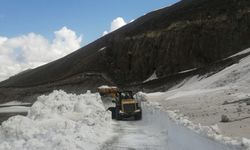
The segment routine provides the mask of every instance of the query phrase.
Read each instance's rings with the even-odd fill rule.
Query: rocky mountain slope
[[[86,89],[95,89],[98,85],[107,84],[117,85],[121,87],[130,87],[134,85],[139,85],[155,72],[159,79],[174,77],[177,73],[182,71],[196,68],[200,69],[203,68],[203,72],[212,71],[204,69],[219,61],[224,62],[223,59],[250,46],[250,2],[246,0],[183,0],[172,6],[151,12],[141,17],[129,24],[115,31],[76,51],[65,57],[48,64],[12,77],[7,80],[0,83],[0,99],[3,101],[31,97],[37,94],[48,92],[54,89],[62,88],[72,92],[80,92]],[[231,63],[219,63],[221,66],[216,65],[215,68],[221,69]],[[169,80],[165,80],[158,84],[167,85]],[[189,73],[183,73],[182,79],[191,74]],[[137,88],[144,88],[143,84]],[[235,61],[234,58],[231,62]]]

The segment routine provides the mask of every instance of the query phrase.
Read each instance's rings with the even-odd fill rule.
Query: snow
[[[116,127],[115,132],[117,132],[117,136],[115,137],[102,148],[102,150],[139,150],[166,150],[168,144],[167,140],[168,136],[167,131],[168,130],[164,121],[163,120],[159,120],[155,121],[157,117],[157,114],[156,114],[150,110],[147,106],[142,103],[142,108],[143,119],[139,121],[118,121]],[[161,119],[164,119],[168,116],[165,116],[165,117]]]
[[[61,90],[55,91],[48,95],[44,95],[40,96],[30,109],[27,116],[15,116],[2,123],[0,127],[0,150],[42,150],[46,149],[51,150],[66,150],[73,149],[71,150],[86,149],[86,150],[101,149],[113,150],[120,149],[137,149],[178,150],[218,150],[225,149],[229,150],[240,149],[249,149],[250,144],[250,140],[246,138],[235,138],[227,137],[222,135],[219,127],[215,124],[211,126],[204,126],[191,122],[188,117],[183,115],[177,111],[171,111],[164,108],[160,103],[148,100],[152,97],[164,97],[166,93],[162,92],[148,94],[140,92],[134,96],[142,101],[143,118],[141,121],[112,121],[110,112],[105,110],[104,105],[99,94],[89,92],[80,95],[68,94]]]
[[[247,49],[233,55],[227,58],[230,58],[244,54],[249,53],[250,52],[250,48]]]
[[[100,52],[106,49],[106,47],[102,47],[102,48],[97,51]]]
[[[112,130],[113,126],[113,123],[110,118],[110,112],[106,111],[98,94],[93,94],[88,91],[86,94],[77,95],[73,94],[68,94],[61,90],[59,91],[55,91],[48,95],[44,95],[40,96],[30,109],[27,116],[15,116],[2,123],[0,127],[0,150],[42,150],[46,149],[51,150],[66,150],[73,149],[71,150],[85,149],[89,150],[94,149],[98,149],[105,141],[113,136]]]
[[[0,113],[11,113],[24,112],[28,112],[30,109],[30,107],[20,106],[12,106],[10,107],[6,107],[0,108]]]
[[[223,86],[222,88],[208,89],[195,89],[191,91],[178,91],[174,93],[170,96],[170,95],[166,98],[165,98],[166,100],[175,99],[180,97],[184,97],[193,96],[199,94],[204,94],[209,93],[214,91],[218,91],[219,90],[224,89]]]
[[[151,113],[156,113],[153,118],[155,118],[154,122],[159,121],[158,125],[159,124],[163,125],[167,128],[168,138],[168,147],[171,149],[186,149],[184,150],[190,149],[194,150],[195,149],[199,150],[200,149],[206,149],[210,150],[211,149],[216,150],[225,149],[229,150],[238,149],[245,149],[250,150],[250,140],[246,138],[233,138],[221,135],[218,125],[208,126],[203,126],[199,124],[195,124],[188,119],[188,117],[178,113],[178,111],[173,111],[165,110],[159,103],[153,102],[146,102],[147,109],[151,109]]]
[[[155,70],[154,72],[149,78],[142,82],[144,83],[148,82],[152,80],[158,79],[156,72]]]
[[[103,85],[99,87],[97,88],[110,88],[110,87],[106,85]]]
[[[12,106],[23,105],[29,105],[32,103],[26,103],[19,101],[11,101],[6,103],[0,104],[0,107],[8,106]]]
[[[238,62],[240,63],[234,64],[224,69],[218,73],[212,75],[208,77],[206,75],[202,76],[194,76],[190,78],[187,78],[177,85],[171,88],[170,92],[176,89],[180,92],[181,91],[193,91],[197,89],[204,89],[208,90],[222,87],[227,88],[235,86],[243,86],[248,87],[248,85],[250,81],[250,56],[248,56],[244,58]]]
[[[192,68],[194,69],[185,70],[177,73],[179,73],[180,74],[190,72],[198,69],[196,68]]]
[[[26,150],[41,149],[56,149],[70,149],[74,150],[81,149],[106,149],[125,149],[159,149],[182,150],[218,150],[225,149],[229,150],[242,149],[250,150],[250,139],[243,136],[238,137],[228,136],[224,134],[234,129],[237,134],[243,129],[244,134],[249,133],[249,122],[246,121],[246,126],[240,121],[224,124],[218,122],[218,116],[225,112],[229,115],[234,115],[236,109],[240,106],[249,110],[248,106],[236,105],[229,106],[221,104],[226,100],[231,102],[250,97],[249,91],[250,75],[250,56],[240,60],[239,63],[232,65],[217,73],[210,76],[194,76],[186,79],[166,92],[145,93],[141,92],[134,96],[143,102],[143,116],[141,121],[128,121],[112,122],[110,111],[106,111],[99,94],[93,94],[89,92],[80,95],[68,94],[62,91],[55,91],[48,95],[40,96],[30,109],[27,116],[15,116],[4,122],[0,127],[0,150],[17,150],[22,149]],[[144,82],[157,79],[156,71]],[[5,108],[16,110],[21,107],[14,106]],[[187,117],[190,113],[194,114],[195,118]],[[205,126],[201,121],[202,119],[209,123]],[[230,126],[231,123],[233,128],[224,129],[225,126]],[[201,116],[204,110],[208,116]],[[101,88],[107,88],[110,86],[101,86]],[[212,117],[211,113],[219,114],[213,116]],[[239,124],[240,128],[234,127]],[[247,50],[241,54],[249,52]],[[7,110],[2,109],[3,112]]]
[[[140,91],[141,92],[137,92],[134,96],[135,99],[140,102],[144,102],[147,101],[147,97],[146,94]]]
[[[102,86],[97,87],[100,89],[111,88],[118,88],[115,86],[102,85]]]
[[[246,56],[237,63],[230,66],[212,75],[195,76],[187,78],[167,91],[166,92],[144,93],[144,97],[150,102],[150,105],[154,105],[159,109],[166,112],[170,119],[183,128],[187,128],[192,132],[196,133],[198,136],[202,136],[223,145],[227,145],[232,149],[250,149],[249,129],[250,129],[249,125],[250,119],[249,120],[250,108],[246,103],[238,103],[223,105],[224,101],[231,102],[235,102],[250,98],[250,85],[249,87],[250,79],[250,56]],[[228,123],[221,123],[220,120],[222,114],[226,114],[232,121]],[[184,138],[185,135],[176,133],[176,139],[180,140]],[[235,56],[248,53],[250,49],[248,49],[235,55]],[[193,140],[191,136],[186,136],[191,140]],[[183,137],[179,136],[183,135]]]

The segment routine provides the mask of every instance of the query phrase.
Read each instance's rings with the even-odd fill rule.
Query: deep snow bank
[[[246,150],[250,150],[250,140],[246,138],[233,138],[224,136],[220,134],[217,126],[203,126],[199,124],[195,124],[192,122],[185,116],[174,111],[165,110],[159,103],[155,102],[148,102],[150,101],[144,103],[144,108],[149,113],[143,115],[150,115],[153,117],[146,117],[152,119],[154,119],[149,121],[155,123],[163,126],[167,129],[168,139],[167,143],[168,149],[173,150],[201,150],[199,149],[208,150],[223,150],[221,149],[230,150],[234,150],[238,149],[241,150],[245,149]],[[147,97],[143,93],[139,93],[144,97],[145,98]]]
[[[33,150],[31,149],[40,150],[59,150],[96,149],[109,138],[111,137],[110,133],[112,133],[112,122],[110,118],[110,113],[106,111],[98,94],[91,94],[90,92],[80,95],[68,94],[63,91],[55,91],[48,95],[43,95],[38,98],[31,108],[27,116],[15,116],[8,119],[7,121],[3,122],[0,128],[0,150],[15,150],[26,149]]]

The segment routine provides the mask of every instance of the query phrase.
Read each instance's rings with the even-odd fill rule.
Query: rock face
[[[109,79],[108,83],[116,84],[121,86],[130,84],[141,83],[155,72],[159,78],[171,75],[181,71],[196,68],[201,68],[227,57],[246,48],[250,47],[250,0],[183,0],[176,4],[147,14],[118,30],[103,37],[65,57],[35,69],[30,70],[0,83],[0,87],[5,88],[21,88],[34,87],[44,85],[54,85],[53,88],[60,83],[71,84],[71,78],[78,77],[79,83],[87,81],[84,76],[79,79],[78,75],[87,73],[98,74],[102,74],[103,79],[100,79],[102,83],[80,84],[91,88],[104,83],[103,80]]]
[[[110,39],[110,49],[112,56],[110,60],[114,58],[112,66],[118,72],[112,76],[118,81],[130,82],[146,80],[155,70],[158,77],[162,77],[168,75],[185,70],[202,67],[226,57],[238,51],[249,47],[250,42],[249,38],[250,28],[249,29],[250,21],[250,2],[242,0],[238,1],[232,0],[224,0],[220,1],[212,0],[204,0],[198,1],[195,0],[191,1],[183,1],[171,7],[156,11],[148,14],[122,29],[117,34],[113,34]]]

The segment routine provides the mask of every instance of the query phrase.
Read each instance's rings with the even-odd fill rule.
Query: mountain
[[[60,88],[70,92],[78,93],[88,89],[95,90],[97,86],[105,84],[112,85],[116,85],[122,88],[128,87],[137,90],[143,89],[145,86],[156,89],[161,86],[168,85],[169,81],[174,81],[178,82],[180,79],[195,73],[204,73],[217,71],[236,61],[235,59],[223,60],[227,57],[249,47],[250,47],[250,2],[246,0],[183,0],[174,5],[148,13],[125,26],[66,56],[43,66],[27,71],[12,77],[0,83],[0,100],[5,101],[16,99],[32,101],[34,96]],[[156,75],[158,81],[151,81],[144,83],[152,74]],[[185,72],[180,76],[178,72]],[[192,70],[187,72],[184,70]]]

